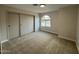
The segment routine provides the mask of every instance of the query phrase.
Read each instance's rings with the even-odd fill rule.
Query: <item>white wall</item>
[[[1,18],[0,20],[0,42],[1,40]]]
[[[0,13],[1,25],[2,32],[1,33],[1,41],[4,40],[8,39],[7,38],[7,34],[6,25],[6,12],[3,10],[1,10]]]
[[[60,37],[63,37],[68,39],[71,40],[75,41],[76,39],[76,32],[77,18],[77,6],[70,6],[59,10],[58,24],[57,25],[58,29],[58,33]]]
[[[39,31],[39,15],[36,15],[35,20],[36,18],[35,23],[35,31]]]
[[[1,25],[0,27],[0,42],[1,40]]]
[[[39,21],[39,19],[37,19],[37,15],[39,15],[37,13],[29,12],[30,11],[25,11],[18,9],[13,8],[0,5],[0,15],[1,19],[0,17],[1,23],[2,27],[1,25],[2,29],[2,34],[1,32],[2,37],[1,41],[6,40],[7,40],[7,33],[6,24],[7,14],[8,10],[10,12],[22,13],[31,15],[35,15],[35,21]],[[38,27],[37,25],[36,29],[39,30],[39,22],[35,22],[38,23]]]
[[[58,34],[60,38],[61,37],[69,40],[75,41],[76,39],[76,29],[77,15],[77,7],[75,4],[74,6],[70,6],[62,8],[56,11],[47,13],[40,14],[40,18],[41,17],[46,14],[47,16],[48,14],[51,18],[51,23],[52,21],[51,28],[47,28],[41,27],[41,30],[50,32]]]
[[[79,5],[78,7],[78,11],[77,22],[77,41],[76,39],[78,51],[79,53]]]

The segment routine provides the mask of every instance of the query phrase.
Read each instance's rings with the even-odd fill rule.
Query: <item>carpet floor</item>
[[[65,39],[58,38],[56,35],[44,32],[33,32],[35,33],[30,33],[21,37],[14,39],[12,39],[2,44],[2,53],[5,54],[74,54],[78,53],[77,48],[75,42],[70,41]]]

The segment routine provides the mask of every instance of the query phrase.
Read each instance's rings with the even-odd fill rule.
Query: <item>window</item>
[[[50,27],[51,26],[50,17],[48,15],[44,15],[41,19],[41,26],[44,27]]]

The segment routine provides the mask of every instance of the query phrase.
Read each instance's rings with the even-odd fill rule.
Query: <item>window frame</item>
[[[50,19],[45,19],[45,15],[41,18],[41,27],[51,27],[51,20],[50,16],[47,15],[46,16],[50,17],[48,18]],[[48,20],[50,22],[50,26],[47,26],[46,23]],[[45,22],[45,26],[42,26],[42,21]],[[44,18],[43,19],[43,17],[44,17]]]

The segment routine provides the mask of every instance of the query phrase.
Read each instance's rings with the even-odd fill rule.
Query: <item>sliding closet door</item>
[[[19,36],[19,15],[15,13],[8,13],[8,22],[7,20],[8,24],[8,38],[11,39]]]
[[[27,34],[28,33],[33,32],[33,16],[27,15],[22,15],[24,14],[20,15],[21,28],[21,35]]]

